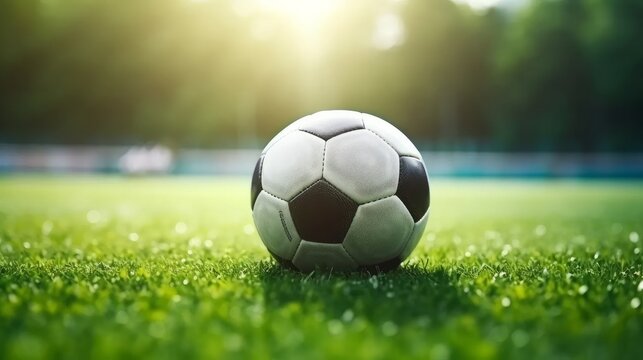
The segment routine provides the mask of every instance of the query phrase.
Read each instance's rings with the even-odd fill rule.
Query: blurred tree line
[[[475,11],[447,0],[335,1],[336,7],[321,14],[271,9],[261,0],[2,0],[0,14],[0,143],[127,144],[158,141],[175,146],[208,147],[259,146],[290,121],[319,109],[346,108],[370,112],[393,122],[425,148],[514,151],[643,151],[643,82],[640,74],[643,67],[643,2],[639,0],[534,0],[515,13],[496,9]]]

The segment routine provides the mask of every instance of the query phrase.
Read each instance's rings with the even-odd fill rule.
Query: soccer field
[[[640,358],[643,329],[643,261],[643,182],[467,180],[432,180],[431,219],[420,245],[399,270],[384,274],[297,273],[280,268],[270,259],[252,224],[248,179],[196,178],[43,177],[7,176],[0,179],[0,359],[63,358],[262,358],[291,359],[359,358],[378,359],[403,358],[600,358],[609,359]]]

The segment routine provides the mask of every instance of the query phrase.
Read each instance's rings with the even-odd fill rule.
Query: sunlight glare
[[[372,39],[372,45],[379,50],[387,50],[400,45],[404,42],[405,34],[405,30],[403,21],[398,15],[391,13],[387,13],[382,15],[377,19]]]
[[[306,32],[313,32],[317,31],[322,23],[332,11],[336,9],[339,1],[333,0],[258,0],[258,4],[260,8],[266,11],[275,13],[286,16],[292,20],[299,29]]]
[[[492,7],[499,5],[499,2],[500,4],[502,0],[451,0],[454,2],[458,4],[463,4],[467,5],[474,10],[479,11],[485,10]]]

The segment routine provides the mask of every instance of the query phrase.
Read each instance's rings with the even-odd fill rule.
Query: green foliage
[[[639,0],[537,0],[515,15],[492,9],[481,14],[447,0],[371,1],[337,1],[338,7],[317,25],[292,13],[263,9],[260,0],[237,1],[145,0],[122,1],[96,0],[5,0],[0,11],[0,142],[77,143],[130,143],[156,141],[189,146],[253,146],[269,138],[288,122],[319,109],[350,108],[377,114],[392,120],[425,147],[525,150],[641,150],[640,142],[630,135],[641,131],[643,88],[636,75],[643,61],[643,51],[637,46],[642,34],[639,21],[643,13]],[[372,44],[378,24],[392,14],[399,17],[404,31],[399,46],[381,50]]]
[[[247,181],[214,179],[31,178],[11,177],[0,179],[0,357],[9,359],[66,358],[347,358],[573,358],[638,359],[643,328],[641,238],[643,231],[643,194],[640,183],[596,182],[433,181],[431,220],[422,242],[402,268],[387,274],[301,274],[282,269],[269,259],[251,223]]]
[[[639,24],[643,9],[640,1],[622,0],[571,0],[559,1],[537,0],[521,13],[503,34],[503,45],[499,46],[496,64],[496,79],[499,93],[494,126],[502,148],[511,149],[530,148],[544,150],[620,151],[627,150],[640,150],[639,141],[630,135],[641,131],[640,117],[643,112],[643,86],[636,79],[636,68],[643,64],[643,49],[634,45],[643,32]]]

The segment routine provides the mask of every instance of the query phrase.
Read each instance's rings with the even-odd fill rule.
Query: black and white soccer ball
[[[429,183],[424,163],[418,150],[406,136],[391,124],[375,116],[354,111],[332,110],[308,115],[294,122],[275,136],[264,149],[255,167],[251,188],[251,203],[254,221],[261,239],[274,258],[284,266],[307,272],[319,268],[347,271],[361,269],[372,271],[385,271],[396,268],[415,248],[427,224],[430,201]]]

